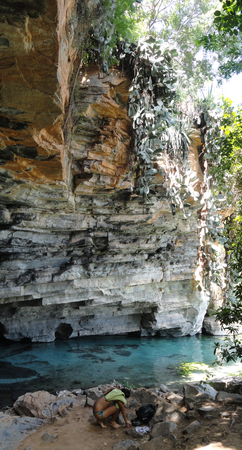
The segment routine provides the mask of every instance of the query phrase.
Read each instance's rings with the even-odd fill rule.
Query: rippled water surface
[[[10,395],[14,398],[28,391],[43,390],[53,392],[63,389],[85,388],[95,386],[115,380],[122,383],[128,383],[135,386],[141,385],[146,386],[156,386],[162,383],[174,388],[182,385],[185,381],[204,378],[206,373],[199,370],[185,377],[178,373],[179,364],[185,361],[191,362],[196,361],[209,365],[208,371],[216,375],[227,374],[236,374],[242,371],[242,363],[226,365],[222,367],[211,366],[216,358],[213,353],[214,347],[214,341],[218,341],[218,337],[210,337],[198,335],[193,337],[173,338],[147,338],[115,336],[80,338],[68,340],[57,340],[52,343],[14,343],[10,345],[1,345],[0,350],[0,390],[6,397]]]

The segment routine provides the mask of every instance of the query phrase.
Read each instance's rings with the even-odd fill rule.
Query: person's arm
[[[131,422],[127,420],[126,410],[125,409],[124,404],[120,401],[118,401],[119,407],[120,410],[122,414],[127,427],[130,427],[131,426]]]

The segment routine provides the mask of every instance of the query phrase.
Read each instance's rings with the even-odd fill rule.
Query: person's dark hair
[[[129,398],[130,396],[130,390],[126,388],[122,388],[121,391],[124,393],[125,397],[125,398]]]

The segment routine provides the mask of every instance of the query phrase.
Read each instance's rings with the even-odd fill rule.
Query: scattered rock
[[[186,414],[186,418],[189,419],[196,417],[196,412],[193,410],[188,410]]]
[[[212,387],[208,384],[203,382],[201,383],[185,383],[183,387],[184,397],[184,401],[187,406],[191,409],[190,407],[193,402],[198,401],[215,400],[216,394],[217,396],[217,391]]]
[[[159,422],[164,421],[174,413],[177,412],[177,409],[171,404],[165,401],[163,398],[159,397],[158,402],[158,407],[156,412],[149,424],[152,427],[155,423]]]
[[[75,394],[67,390],[62,390],[64,391],[59,391],[57,394],[58,397],[73,397],[74,399],[75,395]]]
[[[55,442],[57,437],[57,434],[51,435],[51,434],[47,432],[40,438],[46,443],[48,443]]]
[[[124,440],[120,441],[113,446],[112,448],[115,450],[128,450],[128,448],[132,445],[136,445],[136,442],[132,440],[128,439],[129,440]],[[136,446],[135,448],[137,448]]]
[[[129,403],[129,407],[132,408],[137,409],[142,405],[135,399],[131,399],[131,401]]]
[[[87,399],[86,395],[78,394],[76,398],[78,398],[76,399],[80,402],[80,406],[84,407],[86,404]]]
[[[15,450],[24,438],[29,434],[31,434],[37,430],[47,422],[45,420],[33,417],[28,417],[10,416],[5,414],[1,414],[0,419],[0,446],[1,450]]]
[[[85,394],[86,394],[88,398],[94,400],[94,402],[103,395],[103,393],[102,389],[98,386],[98,387],[85,390],[84,393]],[[91,404],[90,406],[92,406]]]
[[[119,415],[117,419],[117,423],[121,425],[124,425],[125,423],[125,421],[122,415],[123,414],[119,414]]]
[[[229,403],[242,403],[242,395],[239,394],[229,393],[221,391],[219,391],[216,397],[216,401],[220,402]]]
[[[46,391],[39,391],[32,393],[27,393],[19,397],[13,405],[16,412],[20,415],[28,416],[32,417],[45,418],[42,413],[45,407],[51,403],[56,400],[56,396],[53,395]]]
[[[166,385],[161,384],[160,387],[160,391],[164,393],[167,393],[171,391],[165,386]]]
[[[155,393],[151,392],[147,389],[143,388],[139,388],[139,389],[131,391],[131,395],[132,399],[134,399],[139,402],[142,406],[150,403],[153,404],[157,404],[158,397]]]
[[[209,405],[211,406],[205,406],[198,408],[198,411],[201,416],[206,416],[208,414],[213,414],[217,412],[217,408],[213,406]]]
[[[167,415],[167,420],[177,423],[178,423],[182,422],[186,420],[186,415],[180,411],[178,410],[176,410],[171,413]]]
[[[71,392],[77,396],[79,396],[83,395],[84,391],[81,389],[76,389]]]
[[[167,400],[175,406],[179,408],[181,408],[182,407],[184,403],[184,399],[183,397],[179,395],[174,393],[175,392],[168,392],[165,396],[166,400]]]
[[[87,397],[86,400],[86,405],[93,407],[94,403],[95,405],[95,400],[94,400],[89,397]]]
[[[200,422],[199,421],[195,421],[193,422],[187,427],[183,430],[183,433],[186,434],[190,434],[194,432],[197,428],[201,426]]]
[[[173,432],[177,431],[177,425],[173,422],[163,421],[165,422],[160,422],[154,425],[151,435],[153,439],[154,438],[160,436],[166,437],[170,439],[170,440],[174,442],[177,439]]]
[[[58,413],[61,417],[66,417],[68,414],[67,410],[64,408],[59,408]]]
[[[209,383],[215,390],[219,391],[223,391],[227,392],[241,394],[242,396],[242,378],[237,376],[226,376],[228,377],[217,378],[213,378],[213,379],[209,381]]]

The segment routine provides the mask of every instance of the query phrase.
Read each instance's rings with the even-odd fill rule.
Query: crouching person
[[[129,389],[124,388],[120,389],[114,388],[110,388],[96,401],[93,407],[93,413],[95,418],[102,428],[105,428],[104,419],[111,417],[110,425],[115,428],[119,428],[119,426],[116,422],[118,416],[121,412],[127,427],[131,427],[131,423],[127,419],[125,408],[127,401],[126,399],[130,397],[130,393]]]

